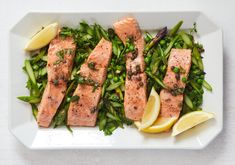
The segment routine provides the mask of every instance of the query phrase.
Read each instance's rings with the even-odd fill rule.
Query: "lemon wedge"
[[[202,111],[193,111],[195,112],[191,112],[181,117],[173,127],[172,136],[175,136],[195,126],[208,120],[215,117],[214,116],[214,115],[215,114]]]
[[[160,98],[158,94],[155,90],[153,86],[153,88],[151,90],[146,107],[145,106],[144,112],[139,128],[141,130],[146,128],[152,125],[157,118],[160,111]]]
[[[59,25],[58,23],[53,23],[49,25],[44,28],[32,37],[28,43],[26,45],[24,49],[27,51],[31,51],[39,49],[45,46],[50,43],[50,41],[56,37],[58,31]]]
[[[166,131],[168,131],[176,121],[178,119],[175,117],[168,118],[162,117],[158,117],[156,121],[149,127],[141,130],[142,131],[148,133],[158,133]],[[135,122],[136,127],[139,128],[140,124],[140,122]]]

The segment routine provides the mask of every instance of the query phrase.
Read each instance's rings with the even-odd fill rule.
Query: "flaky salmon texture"
[[[161,108],[160,115],[162,117],[168,118],[173,117],[179,117],[182,108],[183,102],[183,93],[179,91],[183,91],[185,89],[185,85],[186,85],[182,80],[183,77],[187,78],[190,70],[191,64],[191,50],[189,49],[172,49],[169,57],[167,71],[163,81],[165,85],[166,85],[168,89],[162,89],[160,93]],[[180,72],[177,74],[173,71],[175,66],[176,67],[180,69]]]
[[[48,53],[48,61],[47,66],[48,78],[48,82],[44,91],[41,102],[39,106],[39,109],[37,117],[37,121],[39,126],[44,127],[49,127],[54,116],[65,95],[65,94],[67,87],[67,81],[68,81],[70,77],[73,64],[73,58],[74,60],[76,46],[74,42],[73,38],[69,37],[62,39],[59,35],[54,39],[52,40],[49,46]]]
[[[114,29],[116,33],[125,45],[125,43],[129,37],[133,38],[135,47],[135,51],[131,52],[126,55],[126,68],[127,74],[125,84],[125,91],[124,104],[125,116],[130,119],[133,120],[140,120],[142,117],[146,103],[147,103],[147,95],[146,91],[147,85],[147,78],[145,72],[144,73],[145,68],[144,55],[143,56],[144,46],[144,39],[142,35],[138,24],[136,19],[129,17],[119,21],[114,24]]]
[[[106,78],[107,70],[109,63],[111,59],[112,51],[112,44],[111,42],[104,39],[101,39],[100,41],[93,51],[92,51],[87,60],[81,67],[80,71],[80,75],[97,83],[99,87],[95,87],[87,84],[79,84],[76,89],[73,95],[77,95],[80,99],[74,102],[71,102],[69,108],[68,113],[67,124],[71,126],[95,126],[97,118],[98,111],[97,108],[101,95],[101,88]],[[93,68],[88,67],[92,64]]]

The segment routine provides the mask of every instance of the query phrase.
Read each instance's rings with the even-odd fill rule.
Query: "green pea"
[[[179,68],[178,67],[174,67],[173,70],[174,73],[179,73]]]
[[[203,80],[201,79],[197,79],[197,83],[200,84],[204,83],[203,82]]]
[[[165,40],[161,40],[160,43],[160,45],[165,45],[166,43],[166,41]]]
[[[150,62],[150,58],[148,57],[147,57],[144,59],[147,64]]]
[[[205,76],[204,75],[200,75],[200,78],[203,79],[204,79]]]
[[[37,65],[33,65],[33,69],[36,70],[40,69],[39,68],[39,66]]]
[[[112,74],[108,74],[108,78],[111,79],[112,79],[113,75],[112,77]]]
[[[130,45],[129,48],[130,51],[133,51],[134,50],[134,46],[132,45]]]
[[[126,73],[123,73],[122,76],[124,79],[126,77]]]
[[[122,70],[122,66],[117,65],[116,68],[116,70],[120,70],[121,71]]]
[[[119,80],[120,79],[116,76],[113,78],[114,82],[118,82]]]
[[[70,102],[71,98],[69,97],[65,100],[68,102]]]
[[[186,77],[182,77],[182,82],[186,83],[187,82],[187,78]]]
[[[150,71],[150,68],[148,67],[144,70],[149,71]]]
[[[161,71],[164,72],[166,68],[166,65],[162,65],[160,68]]]

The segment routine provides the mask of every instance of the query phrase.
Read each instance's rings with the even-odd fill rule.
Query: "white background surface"
[[[233,164],[235,161],[235,104],[235,87],[234,83],[235,77],[235,67],[233,67],[235,60],[235,1],[231,0],[224,1],[212,0],[185,0],[177,1],[163,0],[159,1],[149,0],[88,0],[16,0],[0,0],[0,76],[0,93],[1,91],[0,104],[0,165],[28,165],[32,164],[35,165],[74,164],[119,164],[131,164],[135,165],[144,164],[172,164],[177,165],[192,164],[219,164]],[[8,86],[7,82],[8,78],[7,71],[8,54],[7,45],[9,28],[29,11],[59,11],[57,10],[70,11],[92,11],[107,10],[111,11],[115,10],[136,11],[179,11],[186,10],[190,11],[195,10],[203,12],[223,30],[224,48],[224,130],[208,147],[203,150],[196,150],[192,151],[184,150],[77,150],[55,151],[33,151],[29,150],[22,145],[12,136],[8,130],[8,108],[7,104]]]

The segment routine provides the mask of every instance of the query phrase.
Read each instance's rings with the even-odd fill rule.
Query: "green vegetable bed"
[[[113,29],[105,29],[97,24],[89,25],[85,22],[81,22],[78,28],[74,28],[64,27],[61,29],[60,36],[65,37],[69,36],[73,37],[77,46],[76,55],[74,59],[74,64],[70,80],[68,82],[68,87],[64,98],[53,120],[52,124],[54,128],[61,126],[66,126],[71,132],[72,130],[66,124],[68,107],[71,102],[77,99],[76,96],[72,96],[74,91],[79,83],[83,83],[87,80],[79,76],[78,72],[81,66],[102,37],[112,42],[113,50],[112,60],[109,65],[108,70],[107,77],[102,88],[102,96],[98,106],[99,111],[97,124],[100,130],[104,132],[105,135],[110,135],[119,127],[124,128],[124,124],[131,125],[133,122],[125,117],[123,103],[125,91],[124,92],[126,74],[125,59],[125,54],[135,50],[134,46],[131,40],[128,40],[125,47],[119,38],[118,38]],[[160,30],[153,36],[149,33],[145,31],[145,40],[146,44],[144,53],[146,66],[145,71],[148,77],[148,95],[153,86],[159,94],[160,89],[167,88],[162,81],[166,72],[169,55],[172,48],[183,48],[192,50],[192,64],[188,79],[184,77],[180,80],[187,84],[185,90],[176,89],[178,90],[175,92],[184,93],[184,103],[181,115],[193,111],[202,110],[201,107],[203,99],[204,87],[210,91],[212,90],[211,86],[205,81],[205,75],[202,58],[202,54],[204,50],[202,45],[195,42],[193,35],[197,32],[196,28],[196,24],[194,24],[192,29],[186,30],[179,29],[183,23],[183,21],[179,21],[169,32],[166,27]],[[37,105],[40,103],[42,95],[47,83],[47,72],[46,68],[47,60],[47,55],[48,45],[38,51],[32,53],[28,60],[26,58],[23,70],[28,74],[28,81],[25,83],[30,92],[30,96],[21,96],[17,98],[32,105],[32,111],[36,120],[37,112]],[[180,72],[180,68],[173,68],[174,73]],[[93,67],[91,63],[89,67]],[[92,81],[90,83],[95,86]]]

